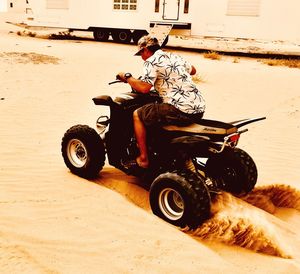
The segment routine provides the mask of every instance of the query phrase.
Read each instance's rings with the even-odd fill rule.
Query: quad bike
[[[96,122],[96,130],[86,125],[76,125],[67,130],[62,139],[61,149],[65,164],[71,172],[81,177],[90,179],[98,176],[105,163],[106,154],[110,165],[115,167],[130,175],[138,177],[149,188],[150,202],[151,208],[154,214],[174,225],[193,229],[197,227],[210,216],[211,199],[219,191],[225,191],[238,195],[250,192],[255,186],[257,179],[257,169],[253,160],[245,151],[236,147],[241,134],[248,130],[239,130],[243,126],[266,118],[264,117],[241,120],[229,123],[204,119],[200,119],[188,126],[182,127],[171,125],[160,128],[152,128],[147,131],[147,142],[150,164],[149,168],[145,169],[127,164],[135,160],[139,152],[134,135],[133,124],[133,111],[143,105],[149,103],[160,102],[161,98],[154,92],[143,94],[132,91],[121,95],[113,99],[109,96],[101,96],[93,98],[95,105],[109,106],[110,110],[110,116],[100,116]]]

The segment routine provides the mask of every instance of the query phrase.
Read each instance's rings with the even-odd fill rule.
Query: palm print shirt
[[[152,85],[162,98],[164,103],[170,103],[183,112],[190,114],[200,113],[205,111],[205,102],[200,92],[192,80],[190,73],[192,69],[191,64],[176,54],[165,52],[161,50],[158,50],[144,62],[142,80]]]

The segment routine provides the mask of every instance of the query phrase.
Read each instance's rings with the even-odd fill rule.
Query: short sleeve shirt
[[[200,113],[205,111],[205,101],[200,92],[192,80],[190,73],[192,69],[191,64],[178,55],[160,50],[158,50],[144,62],[142,80],[152,85],[162,98],[164,103],[170,103],[183,112],[190,114]]]

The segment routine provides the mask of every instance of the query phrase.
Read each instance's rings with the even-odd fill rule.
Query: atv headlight
[[[96,126],[99,133],[100,134],[104,133],[104,132],[109,124],[110,122],[110,120],[108,116],[101,116],[97,119],[96,124]]]

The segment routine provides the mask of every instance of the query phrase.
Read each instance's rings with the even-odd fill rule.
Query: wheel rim
[[[222,177],[227,181],[236,181],[237,179],[237,175],[238,177],[236,170],[232,167],[227,166],[229,167],[224,167],[223,171],[223,175]]]
[[[86,164],[87,160],[87,151],[85,146],[80,140],[76,139],[71,139],[68,144],[67,151],[68,158],[72,164],[76,167],[80,168],[84,166]]]
[[[183,216],[184,212],[184,201],[182,197],[178,192],[173,189],[169,188],[166,188],[160,193],[159,198],[159,206],[162,213],[169,219],[174,221],[179,219]]]
[[[108,31],[102,30],[98,30],[94,32],[95,38],[100,41],[104,41],[108,40],[108,36],[109,36],[107,32]]]
[[[128,34],[125,32],[120,32],[119,35],[119,39],[122,41],[126,41],[128,38]]]
[[[97,38],[101,40],[104,39],[105,35],[105,33],[100,31],[98,31],[96,37],[97,35]]]

